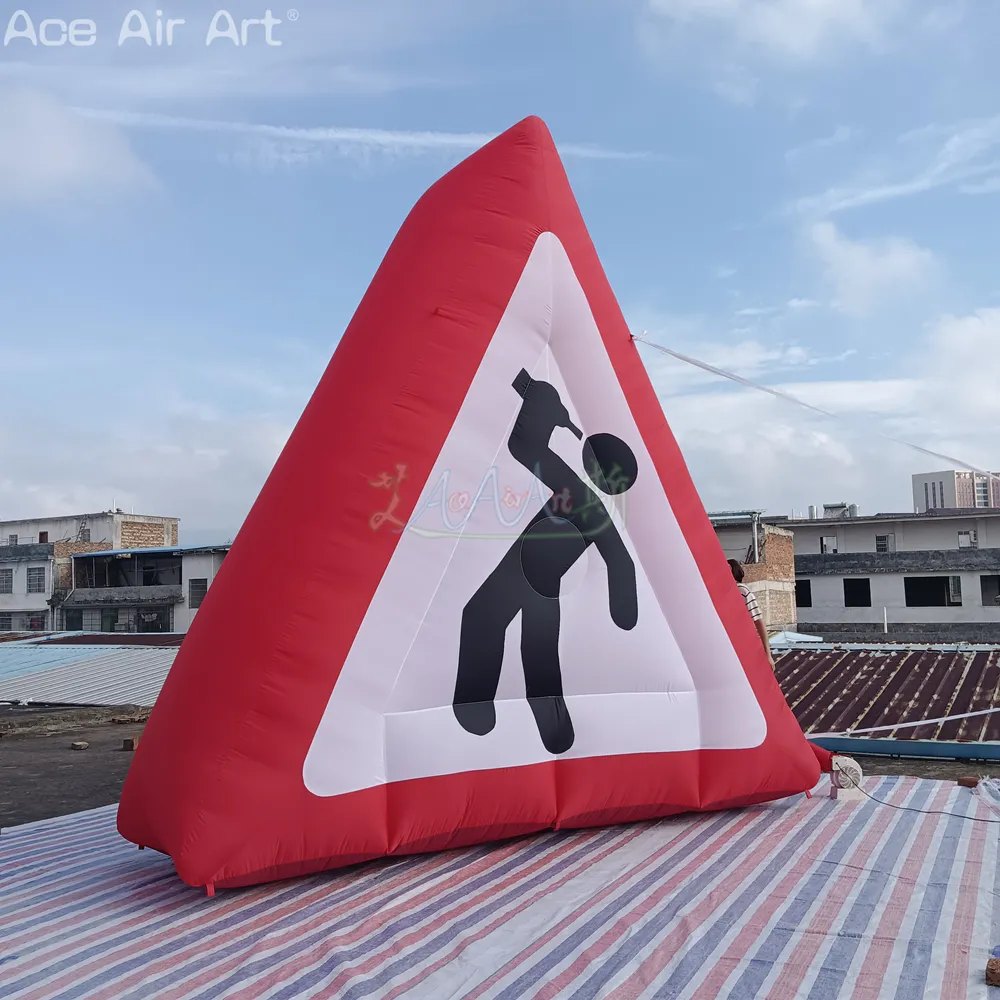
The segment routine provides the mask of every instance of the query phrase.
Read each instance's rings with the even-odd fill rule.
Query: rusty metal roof
[[[1000,706],[1000,647],[826,647],[819,649],[794,648],[776,656],[776,676],[805,734],[835,733],[916,722],[974,712]],[[872,738],[961,742],[1000,742],[1000,712],[968,719],[871,733]]]

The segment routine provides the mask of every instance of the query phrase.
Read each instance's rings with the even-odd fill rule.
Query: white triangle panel
[[[629,444],[639,469],[633,486],[619,497],[600,495],[635,565],[638,616],[634,629],[619,629],[609,614],[609,569],[593,544],[561,580],[558,650],[564,696],[576,737],[565,758],[704,749],[741,749],[761,744],[767,725],[662,487],[619,384],[584,293],[558,238],[543,232],[537,242],[350,650],[303,765],[304,784],[317,796],[333,796],[393,781],[538,763],[558,758],[546,750],[527,699],[520,650],[520,614],[507,627],[493,731],[479,736],[460,726],[453,709],[463,609],[552,493],[512,456],[507,443],[523,401],[511,384],[521,369],[553,385],[582,435],[613,434]],[[580,440],[568,429],[556,428],[549,445],[587,484]]]

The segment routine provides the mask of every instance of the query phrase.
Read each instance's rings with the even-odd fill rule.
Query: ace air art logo
[[[128,10],[111,29],[103,28],[95,18],[84,16],[67,19],[51,17],[35,18],[25,9],[17,9],[7,17],[2,46],[15,49],[30,47],[55,48],[89,48],[110,41],[118,47],[171,47],[182,42],[202,41],[205,46],[232,46],[238,48],[266,46],[275,47],[284,43],[275,30],[282,23],[298,21],[299,15],[296,9],[286,10],[284,19],[275,16],[269,8],[259,18],[236,18],[227,9],[219,9],[195,23],[185,19],[167,16],[163,10],[157,9],[151,13],[136,9]]]

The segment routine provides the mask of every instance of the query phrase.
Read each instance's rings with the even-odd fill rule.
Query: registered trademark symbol
[[[294,21],[298,20],[299,16],[299,10],[292,8],[294,9],[289,9],[286,13],[286,17],[288,21]]]

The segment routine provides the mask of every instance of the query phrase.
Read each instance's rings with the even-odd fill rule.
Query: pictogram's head
[[[596,434],[588,437],[584,443],[583,452],[584,467],[589,478],[601,492],[611,495],[618,495],[626,492],[634,484],[637,474],[637,462],[634,454],[628,445],[618,437],[610,434]]]

